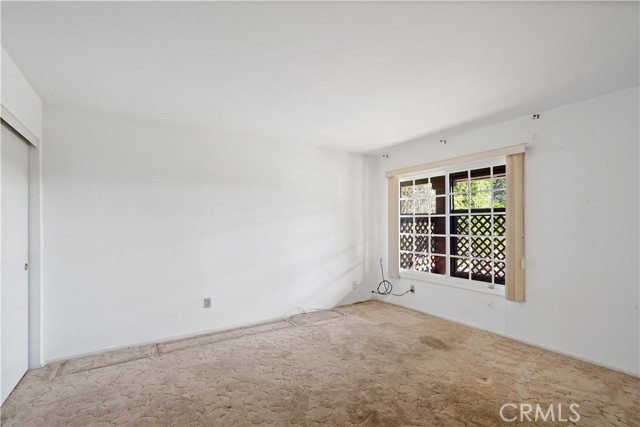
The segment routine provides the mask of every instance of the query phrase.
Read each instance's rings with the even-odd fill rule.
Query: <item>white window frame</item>
[[[451,201],[450,182],[450,174],[495,166],[501,166],[506,164],[506,156],[500,156],[479,161],[453,165],[449,167],[440,168],[422,171],[418,173],[399,175],[398,188],[398,228],[402,217],[401,212],[401,203],[400,182],[445,175],[445,213],[446,267],[445,275],[426,272],[422,272],[400,268],[399,273],[401,278],[431,283],[500,296],[504,296],[506,286],[469,279],[464,279],[451,276],[451,254],[450,205]],[[400,255],[400,246],[398,242],[398,263]],[[398,233],[398,238],[401,239],[401,233]],[[415,212],[413,216],[415,222]]]

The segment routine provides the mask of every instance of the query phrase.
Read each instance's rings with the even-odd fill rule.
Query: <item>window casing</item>
[[[472,166],[458,166],[454,168],[408,177],[401,177],[399,183],[399,259],[401,275],[416,274],[426,277],[443,278],[448,281],[480,284],[493,288],[504,288],[506,274],[506,176],[505,163],[503,159]]]

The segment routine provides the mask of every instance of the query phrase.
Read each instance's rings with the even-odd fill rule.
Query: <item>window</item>
[[[388,276],[398,279],[402,270],[403,276],[497,294],[503,294],[508,301],[525,302],[525,144],[518,144],[488,151],[385,171],[388,182]]]
[[[474,168],[454,168],[436,173],[420,175],[410,178],[399,178],[399,262],[401,273],[410,271],[462,280],[487,283],[490,288],[506,285],[506,218],[507,196],[506,171],[504,162],[493,162],[485,166]]]

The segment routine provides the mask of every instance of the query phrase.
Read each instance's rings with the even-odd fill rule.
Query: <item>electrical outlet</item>
[[[209,296],[208,298],[204,298],[204,308],[211,308],[211,299]]]
[[[352,281],[352,289],[356,289],[357,287],[357,281]]]
[[[411,293],[415,293],[415,285],[411,284],[410,287],[410,291]]]

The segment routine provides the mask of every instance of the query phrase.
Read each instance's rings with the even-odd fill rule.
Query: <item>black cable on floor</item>
[[[411,292],[411,289],[401,294],[396,294],[392,293],[393,287],[392,283],[385,279],[384,275],[383,264],[383,260],[381,257],[380,262],[382,281],[378,285],[376,290],[371,292],[380,295],[385,295],[402,296],[407,293]]]

